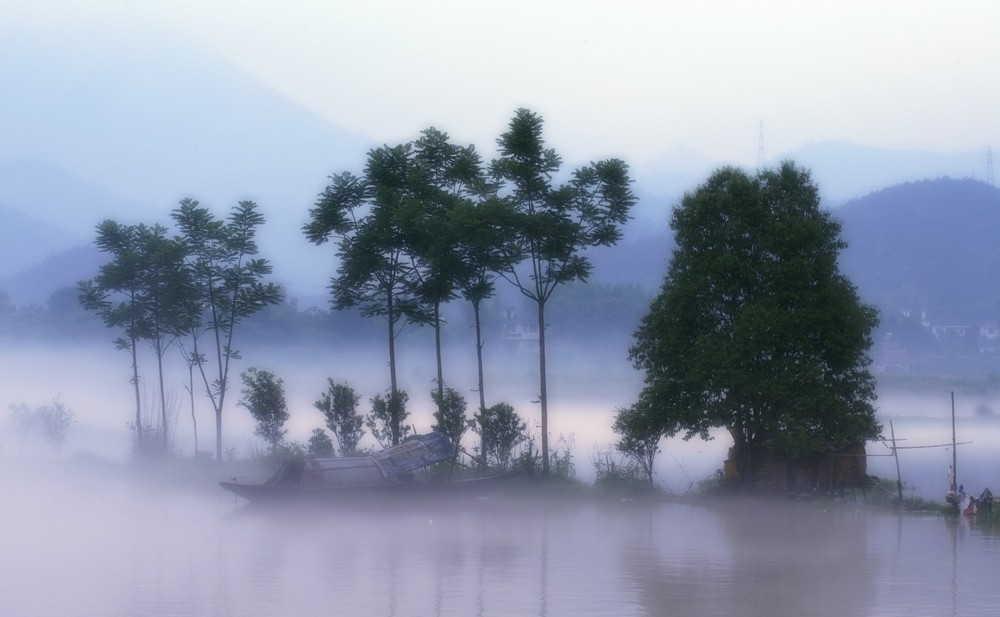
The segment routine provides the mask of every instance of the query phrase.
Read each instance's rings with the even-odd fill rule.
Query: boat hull
[[[266,484],[242,484],[235,482],[219,482],[222,488],[248,501],[276,503],[306,501],[324,501],[348,504],[383,499],[411,499],[423,497],[435,498],[451,496],[476,496],[484,494],[518,476],[518,474],[498,474],[450,481],[433,481],[419,482],[387,481],[383,483],[357,486],[328,486],[318,487]]]

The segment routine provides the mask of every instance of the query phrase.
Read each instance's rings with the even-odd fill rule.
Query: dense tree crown
[[[874,415],[875,383],[870,371],[871,330],[878,324],[877,310],[861,303],[852,283],[838,271],[837,258],[844,246],[838,223],[820,207],[818,192],[807,171],[785,162],[777,170],[764,170],[753,176],[734,168],[721,168],[696,190],[686,195],[672,217],[676,246],[663,286],[637,331],[629,357],[646,374],[640,409],[655,415],[664,434],[707,435],[712,427],[726,427],[734,437],[739,465],[745,468],[754,446],[765,444],[791,456],[876,437],[881,429]]]

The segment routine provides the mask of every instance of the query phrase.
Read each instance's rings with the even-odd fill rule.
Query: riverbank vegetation
[[[64,310],[89,331],[102,323],[116,333],[115,347],[127,352],[135,407],[131,424],[134,459],[174,456],[177,419],[166,396],[165,358],[183,361],[197,460],[206,456],[198,444],[196,398],[208,398],[215,418],[215,462],[234,462],[242,453],[223,445],[222,415],[234,365],[247,355],[242,406],[251,412],[268,447],[249,446],[244,456],[273,463],[282,457],[358,453],[399,443],[415,431],[412,409],[431,410],[433,429],[447,433],[457,445],[451,468],[511,470],[573,484],[577,465],[573,436],[553,435],[547,422],[550,387],[562,394],[567,382],[549,379],[555,357],[545,346],[552,339],[581,350],[600,341],[630,360],[643,379],[636,399],[618,408],[610,429],[616,441],[593,455],[594,489],[628,493],[656,489],[655,462],[666,437],[705,438],[716,428],[726,431],[735,444],[716,476],[690,480],[682,495],[756,482],[762,464],[794,466],[880,437],[874,406],[876,387],[869,356],[878,317],[836,265],[844,244],[837,220],[819,206],[819,192],[808,172],[789,162],[753,173],[723,167],[681,200],[670,220],[677,244],[659,294],[650,297],[634,287],[588,285],[592,251],[616,245],[635,199],[626,163],[610,158],[564,173],[560,156],[545,144],[541,117],[521,108],[498,139],[498,157],[486,164],[473,146],[454,145],[445,133],[429,127],[413,141],[369,151],[362,174],[335,172],[309,212],[303,241],[336,244],[336,274],[330,281],[331,312],[287,303],[254,239],[264,222],[253,202],[240,202],[224,220],[188,198],[173,213],[174,232],[158,224],[100,223],[95,244],[109,256],[94,278],[80,283],[77,298],[90,317],[66,298]],[[329,390],[308,395],[318,411],[309,441],[286,440],[287,406],[281,365],[257,368],[270,347],[305,340],[318,347],[369,343],[377,336],[387,359],[379,387],[349,383],[340,375],[324,375]],[[491,362],[482,352],[488,339],[511,347],[510,362],[525,364],[518,380],[536,384],[528,398],[540,417],[537,425],[491,382]],[[407,390],[397,377],[397,346],[414,342],[406,333],[427,325],[433,336],[433,383]],[[450,343],[473,340],[477,378],[470,384],[446,371]],[[597,390],[620,375],[606,368],[606,350],[578,354],[591,371],[568,387]],[[143,358],[151,358],[157,386],[141,385]],[[501,284],[523,304],[510,309],[510,295],[499,301]],[[463,392],[476,392],[470,406]]]

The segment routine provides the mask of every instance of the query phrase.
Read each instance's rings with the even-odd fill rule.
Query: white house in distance
[[[507,353],[538,353],[540,348],[537,318],[528,318],[517,314],[514,309],[509,307],[504,309],[501,320],[502,324],[501,349]]]
[[[903,310],[898,314],[912,325],[904,332],[887,332],[880,341],[874,356],[876,373],[887,374],[996,377],[1000,375],[1000,326],[996,320],[976,319],[936,318],[930,316],[924,311]],[[923,338],[918,341],[913,337],[919,333]]]

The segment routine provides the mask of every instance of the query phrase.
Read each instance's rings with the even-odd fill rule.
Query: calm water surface
[[[971,523],[932,516],[900,516],[848,508],[825,511],[809,505],[715,503],[708,507],[675,504],[534,502],[500,497],[394,508],[257,511],[238,508],[220,491],[140,490],[134,481],[77,477],[70,485],[60,486],[8,474],[0,507],[0,613],[5,615],[196,616],[345,615],[566,615],[838,615],[987,615],[1000,609],[1000,540]]]

